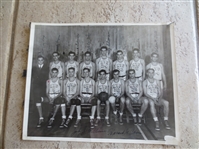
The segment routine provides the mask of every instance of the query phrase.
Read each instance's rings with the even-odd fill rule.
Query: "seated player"
[[[80,65],[79,78],[82,80],[84,77],[84,73],[83,72],[84,68],[88,68],[90,70],[89,74],[90,78],[94,79],[95,77],[95,65],[91,60],[91,52],[87,51],[88,52],[85,52],[84,56],[84,60]]]
[[[94,128],[94,126],[93,122],[96,110],[97,103],[97,99],[94,97],[95,93],[94,91],[95,89],[95,81],[89,77],[90,69],[86,68],[84,68],[83,71],[83,75],[84,79],[82,81],[81,79],[80,86],[80,93],[81,103],[91,103],[92,108],[91,109],[91,113],[90,120],[91,128]],[[78,112],[79,115],[82,112]],[[77,116],[80,117],[80,115]]]
[[[132,115],[134,120],[134,124],[137,124],[137,117],[135,113],[134,114],[133,106],[131,105],[136,104],[142,104],[141,107],[140,113],[138,113],[138,122],[141,126],[141,123],[142,117],[148,106],[148,100],[146,98],[142,97],[143,93],[142,85],[142,81],[135,77],[136,75],[136,73],[134,69],[130,69],[128,75],[129,75],[129,79],[126,82],[126,93],[127,97],[126,100],[126,104],[127,108]]]
[[[124,58],[123,51],[119,50],[117,52],[117,60],[113,62],[113,69],[115,69],[119,70],[120,73],[119,76],[121,78],[125,81],[127,78],[127,74],[129,67],[128,61],[124,60]]]
[[[64,125],[65,127],[69,127],[68,126],[73,117],[73,114],[76,106],[77,112],[77,116],[78,116],[75,124],[74,127],[77,127],[78,124],[81,119],[80,113],[81,107],[80,108],[81,102],[78,98],[79,92],[79,81],[75,76],[75,68],[72,67],[68,69],[68,74],[69,78],[66,78],[64,81],[64,89],[63,93],[66,100],[66,104],[71,106],[70,109],[70,113],[68,118]]]
[[[59,60],[60,56],[61,55],[57,52],[53,52],[52,57],[53,55],[53,60],[54,61],[50,62],[49,69],[49,78],[51,78],[51,77],[50,73],[52,68],[57,68],[59,73],[58,72],[58,76],[56,76],[60,79],[64,79],[65,74],[64,71],[64,63]]]
[[[106,78],[106,72],[105,70],[101,70],[100,72],[99,70],[99,80],[96,84],[96,94],[98,98],[97,103],[97,118],[95,124],[95,126],[98,126],[98,122],[99,122],[101,118],[100,116],[101,108],[101,104],[102,102],[106,104],[106,114],[105,118],[107,126],[110,126],[109,117],[109,113],[110,109],[109,100],[108,101],[110,90],[110,86],[109,82]]]
[[[164,110],[164,122],[166,129],[170,129],[170,127],[168,123],[169,106],[169,102],[163,99],[162,97],[163,89],[161,87],[160,81],[154,79],[154,73],[155,73],[154,69],[150,68],[148,69],[147,70],[147,78],[143,83],[143,85],[144,93],[148,100],[150,105],[150,110],[153,118],[155,122],[155,130],[160,130],[158,118],[157,118],[155,105],[159,106],[163,106]]]
[[[65,109],[65,102],[64,98],[59,97],[62,95],[62,80],[58,78],[58,70],[57,68],[53,68],[51,71],[51,77],[48,81],[47,79],[46,86],[46,94],[49,100],[49,103],[52,104],[53,108],[52,115],[50,119],[47,127],[50,128],[52,127],[54,120],[54,119],[59,108],[61,105],[62,117],[62,124],[64,120],[65,122],[66,117],[64,109]],[[62,125],[61,123],[60,128]]]
[[[67,79],[69,76],[69,71],[68,73],[69,69],[70,67],[71,69],[71,67],[75,69],[74,76],[75,77],[77,77],[77,75],[79,68],[79,63],[78,62],[74,60],[76,55],[75,52],[70,51],[68,55],[69,61],[65,62],[65,68]]]
[[[119,110],[120,116],[120,125],[123,125],[122,117],[125,104],[124,89],[124,83],[123,79],[120,79],[119,77],[120,73],[119,70],[115,70],[117,69],[113,70],[113,78],[110,82],[110,94],[111,96],[109,97],[109,101],[113,110],[113,113],[115,117],[115,124],[117,124],[117,111],[115,105],[117,101],[120,105],[120,112]]]

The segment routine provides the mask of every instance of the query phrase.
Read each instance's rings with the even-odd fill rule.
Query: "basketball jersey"
[[[104,84],[99,81],[98,86],[98,94],[102,92],[104,92],[108,93],[108,81],[106,79],[106,82]]]
[[[147,94],[153,97],[153,98],[157,98],[158,94],[158,85],[156,80],[155,79],[153,83],[152,83],[148,81],[148,78],[147,80],[147,84],[146,91],[147,89]]]
[[[106,73],[109,73],[109,67],[110,69],[109,62],[109,58],[104,58],[106,59],[100,58],[99,59],[98,66],[99,70],[97,71],[104,70],[102,69],[106,70]]]
[[[83,63],[82,70],[82,75],[83,73],[83,69],[86,68],[90,69],[90,77],[92,77],[93,73],[92,66],[92,62],[91,62],[88,64],[87,65],[84,61]]]
[[[61,87],[59,83],[59,79],[56,80],[58,81],[53,82],[52,79],[50,79],[48,80],[49,86],[49,96],[53,98],[57,96],[59,93],[60,95],[61,89]]]
[[[113,95],[119,97],[117,96],[121,95],[122,89],[122,83],[120,79],[118,80],[120,81],[116,82],[113,80],[111,81],[111,85],[112,93]]]
[[[82,81],[82,91],[81,92],[85,94],[92,94],[93,92],[94,84],[93,84],[91,79],[90,78],[89,82],[85,82],[87,81],[84,79]]]
[[[76,61],[75,61],[72,63],[71,63],[68,61],[66,68],[67,77],[69,77],[68,70],[68,69],[72,67],[73,68],[75,68],[75,72],[74,77],[76,77],[77,73],[77,68]]]
[[[57,68],[58,70],[58,76],[57,77],[61,78],[62,76],[62,74],[63,70],[61,66],[61,62],[60,60],[57,64],[53,62],[52,61],[51,70],[53,68]]]
[[[161,79],[162,81],[161,68],[161,64],[159,63],[156,64],[158,65],[152,65],[154,64],[150,63],[147,68],[147,69],[150,68],[154,69],[155,73],[154,71],[154,79],[156,79],[160,81]]]
[[[135,72],[135,77],[141,77],[142,75],[143,67],[141,61],[141,59],[140,59],[137,61],[131,60],[130,63],[130,69],[134,69],[136,73]]]
[[[130,82],[132,81],[128,80],[129,86],[129,93],[132,94],[138,93],[139,95],[140,91],[140,85],[139,87],[140,83],[139,85],[139,79],[135,79],[137,80],[134,82]]]
[[[119,62],[117,59],[114,63],[114,67],[116,67],[113,69],[116,69],[120,71],[120,76],[125,76],[126,74],[127,69],[126,64],[124,59],[122,62]]]
[[[74,81],[67,80],[66,85],[65,83],[66,90],[66,94],[69,96],[73,96],[77,91],[77,87],[78,83],[77,85],[77,79],[72,80]]]

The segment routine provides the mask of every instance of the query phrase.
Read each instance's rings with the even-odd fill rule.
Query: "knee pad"
[[[109,102],[111,103],[115,103],[116,98],[114,96],[110,96],[112,97],[109,97]]]
[[[71,99],[71,105],[76,105],[76,99]]]
[[[97,104],[97,99],[95,97],[93,100],[92,98],[91,104],[92,106],[96,106]]]
[[[77,106],[80,105],[81,105],[81,100],[77,99],[75,99],[75,102]]]

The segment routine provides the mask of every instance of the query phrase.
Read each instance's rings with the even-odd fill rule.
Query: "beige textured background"
[[[0,125],[5,124],[5,128],[0,127],[0,131],[4,132],[2,137],[5,148],[90,148],[124,148],[128,149],[133,148],[175,148],[174,146],[156,145],[125,144],[117,143],[91,143],[57,142],[21,141],[22,127],[23,105],[25,87],[25,78],[22,77],[22,72],[27,66],[27,60],[28,54],[27,50],[29,42],[29,22],[69,23],[86,23],[90,22],[95,23],[156,23],[175,22],[175,42],[176,54],[177,72],[178,97],[180,132],[181,136],[179,148],[198,148],[198,142],[198,90],[196,50],[196,36],[194,15],[193,6],[193,0],[128,0],[124,1],[102,0],[99,1],[89,0],[80,1],[82,0],[71,1],[57,0],[11,0],[1,0],[0,12],[1,34],[0,42],[1,48],[1,57],[0,61],[1,65],[1,83]],[[2,116],[4,110],[6,113],[6,117]]]

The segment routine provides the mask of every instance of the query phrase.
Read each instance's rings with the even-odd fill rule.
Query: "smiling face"
[[[134,50],[132,54],[133,56],[133,58],[138,58],[139,56],[139,51],[135,50]]]
[[[56,70],[52,70],[51,72],[51,76],[52,78],[56,78],[58,74],[58,71]]]
[[[147,73],[148,77],[152,79],[154,76],[154,70],[153,69],[149,69],[148,71],[147,69]]]
[[[86,69],[84,69],[83,72],[83,74],[85,78],[89,77],[89,71]]]
[[[69,69],[68,71],[69,77],[74,77],[74,73],[75,73],[74,69]]]
[[[56,53],[53,53],[53,57],[54,61],[57,61],[58,60],[60,56]]]
[[[105,80],[106,79],[106,75],[105,72],[101,72],[99,77],[101,81],[102,80]]]
[[[44,64],[44,58],[43,57],[39,57],[37,61],[38,65],[40,65]]]
[[[91,55],[87,53],[85,56],[85,61],[91,61]]]

